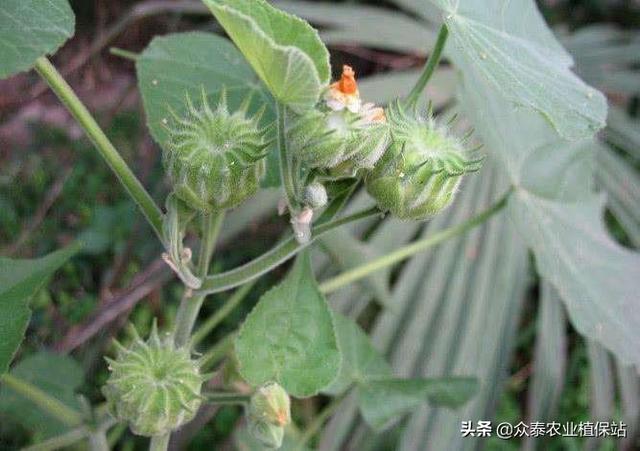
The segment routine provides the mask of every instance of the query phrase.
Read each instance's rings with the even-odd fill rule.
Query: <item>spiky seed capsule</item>
[[[416,112],[409,112],[399,100],[389,107],[387,114],[391,128],[392,144],[365,179],[367,189],[371,196],[375,198],[380,208],[402,219],[426,219],[434,216],[450,204],[465,173],[480,170],[482,159],[464,150],[463,142],[450,134],[446,127],[437,125],[430,110],[424,117]]]
[[[235,207],[257,191],[261,179],[265,172],[265,158],[270,143],[267,138],[267,130],[259,127],[261,112],[252,118],[247,116],[250,99],[247,99],[239,110],[233,113],[229,112],[225,91],[222,91],[216,110],[211,109],[203,91],[201,106],[195,107],[188,96],[186,100],[188,110],[183,118],[174,113],[174,121],[168,125],[169,139],[163,157],[163,162],[172,182],[175,194],[195,210],[207,212]]]
[[[317,109],[300,116],[293,115],[288,119],[287,137],[291,153],[309,167],[316,168],[330,169],[331,175],[336,178],[353,176],[358,169],[370,169],[381,156],[389,144],[389,129],[385,119],[383,110],[370,103],[362,105],[353,71],[349,66],[345,66],[341,80],[331,85],[324,103]]]
[[[251,398],[250,402],[248,415],[249,429],[253,436],[264,446],[268,448],[279,448],[282,444],[284,433],[284,427],[291,422],[290,411],[290,399],[287,393],[279,384],[271,382],[265,384],[257,389]]]
[[[117,342],[118,355],[115,360],[107,359],[111,374],[102,390],[107,400],[110,411],[115,418],[128,423],[133,433],[144,436],[151,436],[169,433],[192,419],[201,405],[201,388],[205,378],[200,372],[200,362],[192,359],[187,348],[176,348],[171,337],[160,339],[155,322],[152,332],[147,342],[142,341],[134,331],[135,338],[129,347],[125,348]]]

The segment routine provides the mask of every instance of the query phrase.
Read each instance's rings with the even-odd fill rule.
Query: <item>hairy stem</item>
[[[97,149],[125,188],[128,193],[136,203],[159,238],[162,239],[162,212],[123,159],[92,116],[68,84],[46,57],[40,57],[36,62],[35,68],[82,127]]]
[[[192,346],[196,346],[218,325],[242,302],[254,286],[256,281],[255,280],[241,286],[225,302],[222,307],[207,319],[196,331],[192,336],[191,339]]]
[[[407,104],[410,106],[415,107],[423,91],[438,65],[448,36],[448,30],[445,24],[443,24],[440,29],[435,46],[427,61],[420,77],[411,91],[407,98]]]
[[[250,400],[250,396],[238,393],[212,392],[206,392],[202,394],[208,403],[219,405],[244,405],[248,404]]]
[[[73,429],[63,434],[51,438],[28,447],[22,449],[22,451],[51,451],[66,448],[86,438],[89,433],[88,429],[84,425]]]
[[[22,379],[17,378],[10,374],[5,374],[1,377],[0,381],[15,392],[31,401],[41,409],[59,420],[63,423],[69,426],[77,426],[83,423],[83,418],[81,414],[48,394],[39,388]]]
[[[286,113],[286,106],[276,101],[277,111],[277,143],[279,154],[279,163],[281,180],[283,185],[290,213],[292,216],[297,212],[299,207],[297,198],[296,187],[296,175],[293,171],[294,167],[291,157],[287,149],[285,125]]]
[[[210,276],[204,279],[202,286],[195,294],[199,295],[226,291],[248,282],[268,272],[286,261],[324,234],[343,225],[363,219],[380,213],[377,207],[372,207],[342,218],[324,223],[314,228],[311,240],[307,243],[299,244],[293,236],[288,238],[271,250],[248,263],[232,270],[223,273]]]
[[[324,424],[338,408],[346,396],[346,393],[331,400],[328,405],[323,408],[323,410],[318,413],[308,425],[299,438],[296,449],[303,450],[308,441],[312,439],[318,432]]]
[[[374,272],[395,264],[424,250],[439,244],[457,235],[462,234],[484,222],[504,207],[511,191],[510,189],[500,200],[490,207],[467,221],[434,234],[421,240],[414,242],[395,251],[344,272],[320,284],[320,290],[324,293],[328,293],[365,277]]]
[[[177,314],[174,335],[174,341],[177,346],[181,346],[189,343],[192,331],[202,304],[206,296],[205,292],[192,296],[188,296],[186,292],[182,300]],[[203,278],[207,275],[212,256],[225,214],[224,211],[203,216],[203,234],[198,258],[197,271],[198,277]]]
[[[109,451],[110,449],[107,439],[106,434],[104,430],[98,430],[93,432],[89,436],[89,442],[91,451]]]
[[[165,434],[163,435],[155,436],[151,437],[149,448],[149,451],[165,451],[167,450],[170,437],[170,434]]]
[[[233,346],[234,340],[237,334],[237,331],[233,331],[221,339],[209,350],[201,357],[202,369],[206,371],[212,368],[222,360],[231,348]]]

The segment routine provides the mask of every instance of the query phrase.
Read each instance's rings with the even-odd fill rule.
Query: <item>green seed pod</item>
[[[200,362],[191,358],[188,348],[175,348],[171,337],[161,340],[158,335],[156,323],[147,342],[142,341],[133,329],[135,337],[128,349],[115,342],[119,353],[115,360],[106,358],[111,373],[103,390],[111,413],[117,420],[127,422],[134,433],[143,436],[151,436],[169,433],[192,419],[195,415],[201,403],[201,387],[205,378],[200,372]]]
[[[392,144],[365,179],[366,186],[370,195],[375,198],[380,208],[402,219],[426,219],[432,217],[445,208],[451,203],[464,174],[480,170],[482,158],[468,158],[463,145],[463,141],[451,135],[445,127],[437,125],[430,110],[426,116],[407,111],[399,100],[389,107],[387,114],[391,128]]]
[[[223,90],[216,110],[211,109],[203,91],[201,107],[194,106],[189,97],[186,98],[187,106],[187,114],[183,117],[173,114],[175,120],[173,124],[168,124],[169,136],[168,145],[163,155],[163,162],[172,182],[176,195],[195,210],[208,212],[235,207],[255,193],[265,172],[265,158],[270,143],[267,138],[267,130],[259,127],[262,112],[251,118],[246,116],[251,99],[247,98],[239,110],[231,114],[228,109],[226,95]]]
[[[287,131],[290,152],[308,166],[313,168],[338,169],[332,176],[351,176],[359,169],[370,169],[381,156],[389,145],[389,129],[385,121],[379,121],[371,120],[370,115],[359,112],[355,113],[345,109],[341,111],[328,111],[314,110],[292,119]]]

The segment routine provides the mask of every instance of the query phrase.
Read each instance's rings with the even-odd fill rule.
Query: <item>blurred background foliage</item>
[[[462,413],[424,408],[407,417],[388,433],[374,436],[359,419],[352,399],[347,398],[313,444],[321,449],[385,450],[460,449],[637,449],[640,420],[640,379],[597,345],[586,341],[571,328],[553,287],[539,283],[526,249],[509,222],[503,215],[463,237],[459,237],[388,272],[373,275],[360,284],[340,290],[329,299],[335,308],[359,320],[400,375],[479,374],[484,385],[481,393]],[[74,123],[33,72],[0,82],[0,255],[26,258],[45,254],[79,237],[86,243],[82,253],[70,261],[35,299],[33,318],[13,371],[74,404],[74,389],[92,402],[102,402],[99,388],[107,376],[101,356],[110,350],[110,340],[129,320],[144,332],[155,315],[163,325],[172,322],[181,289],[159,259],[160,248],[150,229]],[[77,34],[54,59],[147,187],[160,202],[166,194],[158,150],[147,132],[132,62],[109,54],[110,45],[140,53],[155,35],[190,30],[220,31],[197,2],[161,0],[72,0],[77,17]],[[612,104],[607,129],[600,133],[596,163],[597,185],[608,193],[607,225],[614,236],[627,247],[640,245],[640,2],[604,0],[538,1],[542,12],[576,60],[576,71],[589,83],[604,91]],[[437,31],[422,0],[319,2],[289,0],[279,4],[318,25],[331,51],[335,76],[344,62],[356,67],[365,97],[382,102],[404,93],[424,61]],[[468,180],[453,208],[426,225],[376,219],[333,234],[320,242],[325,252],[314,255],[319,279],[416,238],[461,221],[486,207],[505,190],[489,164],[479,177]],[[214,269],[229,269],[262,253],[285,231],[286,222],[274,214],[278,193],[269,189],[228,216]],[[628,423],[626,440],[565,438],[541,439],[460,439],[460,419],[490,419],[497,422],[616,420]],[[189,449],[256,449],[241,432],[238,408],[202,411],[195,423],[178,434],[172,446],[176,449],[190,441]],[[0,388],[0,449],[13,450],[60,433],[64,427],[48,422],[22,400]],[[260,279],[240,305],[205,338],[205,349],[234,329],[259,297],[287,268],[281,268]],[[427,90],[438,111],[449,115],[455,108],[452,71],[445,64]],[[305,425],[328,401],[322,397],[295,402],[296,424]],[[116,426],[108,438],[120,450],[144,449],[147,442]],[[212,295],[201,316],[210,318],[230,294]],[[65,386],[54,386],[41,377],[55,370],[66,376]],[[356,198],[349,209],[364,200]]]

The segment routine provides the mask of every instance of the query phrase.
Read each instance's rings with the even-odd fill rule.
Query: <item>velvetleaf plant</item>
[[[473,22],[463,19],[473,12],[473,2],[432,1],[443,12],[443,25],[420,78],[404,97],[395,100],[385,109],[361,98],[354,69],[347,65],[333,70],[339,76],[332,82],[329,54],[316,31],[302,19],[277,9],[262,0],[203,0],[235,46],[215,34],[191,33],[157,39],[136,61],[151,133],[162,148],[162,158],[171,190],[161,211],[60,74],[44,55],[52,53],[73,33],[73,15],[66,0],[28,1],[9,0],[0,9],[22,22],[15,36],[36,29],[56,28],[42,43],[19,55],[11,53],[9,37],[2,47],[0,75],[7,76],[34,66],[87,133],[151,225],[165,249],[163,257],[184,284],[184,293],[173,329],[161,335],[154,326],[146,342],[133,331],[129,346],[117,344],[118,354],[107,359],[111,374],[103,389],[109,412],[94,410],[100,421],[94,422],[59,407],[57,412],[74,425],[83,424],[93,449],[106,449],[105,431],[117,421],[128,425],[135,434],[150,437],[150,449],[166,450],[171,434],[195,416],[200,405],[237,403],[245,407],[249,433],[266,448],[280,448],[291,426],[290,397],[303,398],[323,393],[340,399],[354,392],[364,420],[379,430],[424,402],[457,408],[473,397],[478,385],[473,375],[413,379],[397,378],[354,320],[332,313],[324,294],[481,224],[508,204],[516,211],[533,202],[513,179],[517,201],[509,191],[491,208],[443,233],[318,284],[310,261],[311,244],[320,236],[343,225],[387,213],[403,220],[430,220],[453,202],[459,185],[469,172],[480,178],[483,156],[428,107],[421,106],[424,89],[438,64],[450,30],[456,50],[452,59],[463,75],[472,78],[489,72],[508,87],[504,94],[510,101],[533,109],[564,139],[588,138],[603,125],[604,101],[600,93],[586,86],[565,67],[558,79],[531,90],[515,90],[513,79],[526,84],[524,75],[481,46],[481,41],[464,39]],[[288,275],[263,296],[233,337],[234,349],[224,349],[235,359],[242,384],[231,384],[222,391],[208,391],[208,358],[197,356],[197,316],[208,294],[250,286],[251,281],[296,256]],[[209,274],[214,248],[226,211],[236,207],[256,193],[271,170],[283,192],[282,213],[287,213],[293,232],[271,250],[247,264],[223,273]],[[184,79],[201,81],[194,86],[174,85],[174,96],[163,96],[165,84],[176,83],[154,69],[154,56],[178,43],[211,49],[228,77],[211,80],[199,73],[183,74]],[[2,355],[4,372],[17,348],[28,319],[28,300],[45,277],[73,254],[73,248],[50,255],[30,266],[29,275],[2,292],[3,307],[20,311],[22,326],[14,330]],[[340,213],[361,186],[370,196],[371,206],[350,214]],[[2,382],[34,399],[42,394],[7,373]],[[546,89],[556,93],[566,88],[573,96],[542,103],[538,94]],[[195,252],[183,242],[188,230],[199,236],[200,248]],[[470,107],[481,102],[481,94],[464,84]],[[544,42],[553,42],[547,28],[537,30]],[[299,447],[311,437],[299,437]]]

